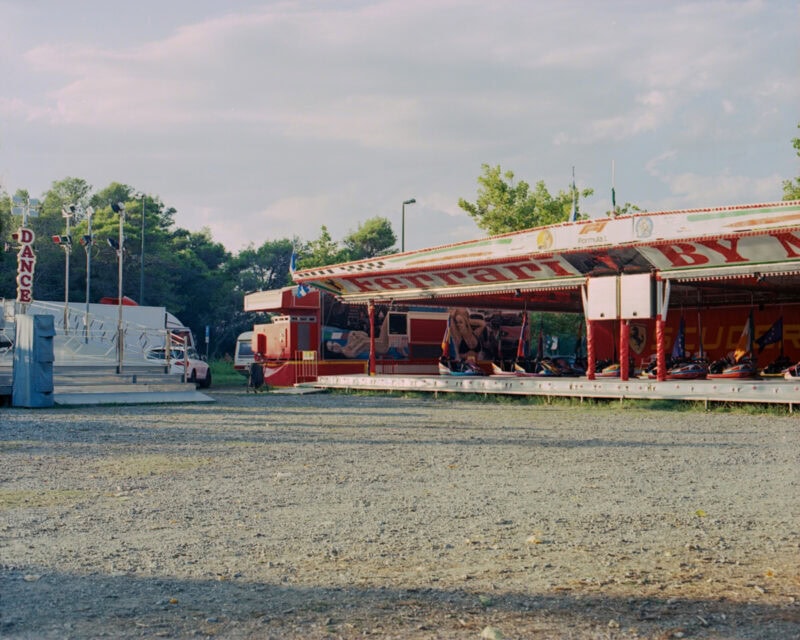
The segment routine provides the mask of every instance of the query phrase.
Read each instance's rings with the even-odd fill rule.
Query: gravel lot
[[[210,391],[218,402],[205,405],[113,406],[0,411],[0,635],[4,638],[485,638],[693,638],[800,639],[800,417],[648,410],[612,404],[554,405],[370,395],[253,395],[237,389]]]

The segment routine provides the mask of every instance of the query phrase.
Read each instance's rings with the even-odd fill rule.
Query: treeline
[[[297,248],[300,268],[370,257],[391,251],[396,239],[388,219],[370,218],[338,244],[323,225],[319,238],[308,241],[295,237],[268,241],[233,254],[212,239],[210,231],[191,232],[175,226],[175,209],[166,205],[158,197],[139,193],[131,186],[115,183],[95,193],[85,179],[68,178],[55,182],[31,210],[27,225],[36,235],[35,248],[36,258],[33,297],[38,300],[61,301],[65,300],[65,250],[69,250],[69,300],[73,303],[86,302],[88,253],[92,253],[89,302],[99,302],[102,297],[118,297],[118,256],[113,243],[118,242],[120,216],[117,210],[122,203],[124,226],[122,265],[123,295],[145,305],[163,306],[193,330],[201,345],[206,327],[210,327],[209,355],[213,358],[232,353],[236,335],[251,328],[254,321],[267,321],[243,310],[243,297],[248,292],[272,289],[291,284],[289,269],[292,252]],[[16,299],[16,247],[12,235],[23,223],[18,205],[32,200],[22,189],[13,194],[0,194],[0,232],[4,250],[0,255],[0,298]],[[71,244],[66,242],[66,223],[69,214]],[[88,241],[90,217],[92,242]]]

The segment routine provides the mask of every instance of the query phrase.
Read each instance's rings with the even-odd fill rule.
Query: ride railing
[[[28,306],[25,313],[53,315],[55,331],[54,348],[55,365],[110,364],[119,361],[119,341],[121,336],[123,363],[147,363],[146,356],[150,349],[164,347],[167,342],[167,329],[156,329],[128,321],[99,316],[87,316],[84,311],[68,306],[65,314],[64,305],[48,302],[37,301]],[[15,339],[15,313],[9,311],[8,301],[3,302],[3,320],[0,326],[0,365],[11,366]]]
[[[317,380],[318,376],[319,364],[317,352],[312,350],[296,351],[293,359],[297,362],[296,373],[294,383],[313,381]]]

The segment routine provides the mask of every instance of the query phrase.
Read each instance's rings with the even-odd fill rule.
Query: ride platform
[[[610,400],[670,400],[702,402],[708,407],[709,403],[787,404],[791,413],[795,405],[800,407],[800,379],[787,380],[782,378],[754,379],[678,380],[659,381],[651,379],[633,378],[626,381],[610,378],[590,380],[585,377],[540,377],[486,376],[460,377],[443,375],[433,376],[405,375],[336,375],[319,377],[317,381],[302,384],[316,388],[399,392],[446,393],[459,393],[534,396],[549,398],[605,399]]]

